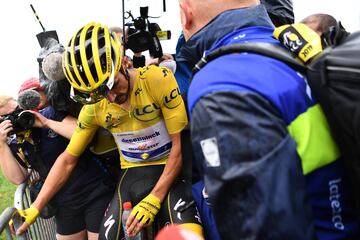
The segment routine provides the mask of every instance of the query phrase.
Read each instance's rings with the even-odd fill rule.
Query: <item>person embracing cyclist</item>
[[[126,69],[126,63],[122,63],[123,51],[121,43],[114,32],[109,31],[107,26],[96,23],[89,23],[76,32],[69,42],[64,53],[63,66],[66,77],[72,86],[70,93],[73,99],[86,104],[79,115],[77,127],[66,150],[60,155],[50,173],[41,191],[31,207],[25,210],[26,214],[25,221],[17,233],[23,232],[36,218],[38,213],[66,181],[69,175],[76,164],[79,156],[91,140],[98,126],[104,127],[112,133],[119,149],[121,166],[121,172],[117,190],[105,214],[99,236],[100,239],[121,239],[124,235],[121,225],[122,203],[128,201],[132,203],[134,207],[126,224],[127,233],[130,237],[135,236],[143,227],[152,223],[157,215],[157,222],[161,227],[174,223],[190,229],[202,236],[202,230],[196,208],[192,202],[191,185],[184,180],[181,175],[182,164],[181,147],[181,132],[187,124],[186,110],[173,74],[168,69],[152,66],[136,69]]]

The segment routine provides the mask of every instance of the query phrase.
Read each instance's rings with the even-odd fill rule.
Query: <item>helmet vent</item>
[[[107,63],[106,58],[106,54],[105,53],[101,55],[100,59],[102,71],[104,74],[106,71],[106,67]]]
[[[88,80],[86,76],[85,71],[81,65],[78,65],[78,71],[81,77],[81,78],[88,87],[90,86]]]
[[[85,40],[91,39],[93,30],[94,28],[94,26],[90,26],[92,27],[89,27],[86,33],[85,39],[87,39]]]
[[[74,70],[73,65],[72,67],[69,63],[69,70],[71,71],[71,75],[74,76],[75,76]],[[81,84],[77,77],[74,77],[73,79],[76,83],[77,85],[81,85]]]
[[[99,36],[98,43],[98,48],[100,49],[104,47],[105,47],[105,39],[103,35],[100,37]]]
[[[92,76],[94,80],[94,82],[98,83],[97,82],[99,81],[98,76],[96,70],[95,64],[91,64],[90,66],[90,70],[92,74]]]
[[[89,60],[93,58],[92,51],[92,45],[90,44],[89,43],[86,47],[86,51],[85,49],[86,53],[86,57],[88,61]]]

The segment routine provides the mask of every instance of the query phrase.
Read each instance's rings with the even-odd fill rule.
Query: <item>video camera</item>
[[[171,38],[171,31],[162,31],[157,23],[150,23],[148,19],[148,7],[140,7],[140,17],[135,19],[131,13],[131,11],[127,11],[128,16],[124,18],[126,19],[131,18],[132,22],[127,23],[124,25],[128,27],[126,45],[125,43],[126,48],[131,49],[135,53],[143,52],[144,51],[149,50],[150,56],[154,58],[158,58],[163,56],[162,48],[159,40],[166,40]]]
[[[2,118],[1,122],[5,120],[10,120],[13,126],[13,130],[9,133],[11,134],[18,133],[29,129],[32,128],[35,122],[35,116],[30,112],[24,111],[23,109],[19,108],[18,107],[15,111],[9,114],[3,115]]]

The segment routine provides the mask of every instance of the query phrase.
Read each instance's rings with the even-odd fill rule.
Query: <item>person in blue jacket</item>
[[[203,178],[220,235],[224,239],[358,239],[358,228],[354,214],[352,201],[343,172],[341,157],[337,147],[330,134],[328,125],[318,104],[312,95],[304,77],[283,63],[271,58],[255,54],[246,53],[224,55],[206,64],[193,78],[188,93],[188,106],[193,149],[196,160],[200,160]],[[195,56],[202,55],[201,51],[209,47],[206,54],[226,45],[248,42],[263,42],[280,45],[272,36],[274,28],[265,8],[255,0],[229,1],[221,0],[180,0],[181,19],[186,45],[190,45],[188,54]]]

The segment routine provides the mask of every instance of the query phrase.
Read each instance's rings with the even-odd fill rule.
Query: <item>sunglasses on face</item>
[[[93,104],[102,100],[105,98],[114,85],[114,81],[115,71],[113,71],[109,79],[99,86],[98,88],[91,92],[83,92],[71,87],[70,92],[70,97],[75,101],[82,104]],[[124,72],[124,71],[121,67],[120,72]]]
[[[87,93],[79,91],[71,87],[70,92],[70,98],[77,102],[85,105],[88,104],[93,104],[102,100],[104,97],[95,93]]]

